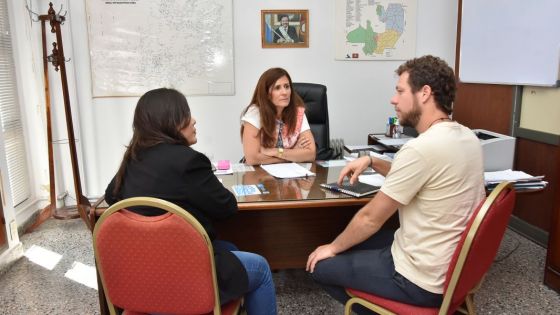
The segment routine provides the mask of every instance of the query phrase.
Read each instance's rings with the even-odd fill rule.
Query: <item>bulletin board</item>
[[[527,86],[523,88],[519,127],[532,130],[556,135],[560,135],[560,88],[551,88]]]

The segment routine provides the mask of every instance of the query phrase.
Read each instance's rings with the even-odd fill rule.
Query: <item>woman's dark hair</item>
[[[250,103],[244,110],[241,115],[242,117],[253,104],[259,108],[261,127],[259,131],[261,142],[264,147],[274,147],[276,135],[276,108],[270,99],[270,92],[277,80],[285,76],[287,77],[290,85],[291,95],[289,104],[282,112],[282,120],[287,128],[288,134],[294,134],[297,121],[297,114],[298,108],[304,106],[304,103],[300,96],[294,90],[291,78],[287,71],[281,68],[271,68],[264,72],[259,79]],[[243,135],[243,124],[241,127],[241,138]]]
[[[439,58],[431,55],[421,57],[410,60],[400,66],[396,71],[399,76],[406,71],[409,75],[408,82],[413,93],[418,92],[424,85],[428,85],[432,90],[437,106],[443,111],[449,115],[453,112],[453,102],[455,98],[456,90],[456,80],[452,69],[448,66],[446,62]]]
[[[191,115],[190,108],[184,95],[177,90],[165,88],[159,88],[147,92],[140,97],[135,110],[133,122],[133,136],[126,150],[115,179],[114,194],[118,196],[126,171],[126,167],[131,160],[137,160],[139,153],[143,150],[162,143],[190,145],[180,131],[190,123]]]

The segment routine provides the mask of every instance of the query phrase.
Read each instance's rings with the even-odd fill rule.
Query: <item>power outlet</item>
[[[16,221],[14,220],[13,219],[10,223],[10,232],[11,240],[13,241],[18,239],[18,234]]]

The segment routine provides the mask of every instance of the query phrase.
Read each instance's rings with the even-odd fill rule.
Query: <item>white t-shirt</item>
[[[478,139],[471,130],[455,122],[441,122],[431,127],[416,138],[406,143],[395,156],[391,168],[381,189],[384,193],[405,206],[398,210],[400,227],[395,233],[395,238],[391,248],[396,271],[423,289],[441,295],[450,261],[457,244],[471,214],[485,196],[483,177],[483,162],[481,145]]]
[[[305,131],[310,130],[309,124],[305,114],[303,112],[305,108],[301,108],[303,117],[299,130],[295,130],[294,134],[290,135],[286,135],[283,138],[283,142],[284,148],[292,148],[297,141],[299,134]],[[261,127],[260,112],[258,107],[254,105],[251,105],[245,114],[241,118],[241,125],[245,122],[249,123],[259,130]],[[278,134],[278,129],[279,127],[277,123],[275,134]]]

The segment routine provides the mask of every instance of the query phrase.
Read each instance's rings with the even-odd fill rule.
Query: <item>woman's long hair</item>
[[[133,136],[126,150],[115,179],[114,194],[118,195],[122,185],[128,163],[132,160],[137,160],[140,152],[161,143],[190,145],[180,131],[190,123],[191,115],[190,108],[184,95],[177,90],[165,88],[160,88],[146,92],[139,100],[135,110],[133,122]]]
[[[259,131],[259,135],[261,139],[261,144],[265,147],[274,147],[276,135],[276,107],[271,101],[270,97],[271,89],[278,80],[285,76],[288,78],[291,91],[290,103],[282,112],[282,120],[287,128],[288,134],[293,134],[296,128],[298,108],[304,106],[303,100],[294,90],[291,78],[287,71],[281,68],[271,68],[264,72],[259,79],[250,103],[242,113],[242,117],[252,105],[259,107],[261,127]],[[243,124],[241,127],[241,138],[243,135]]]

